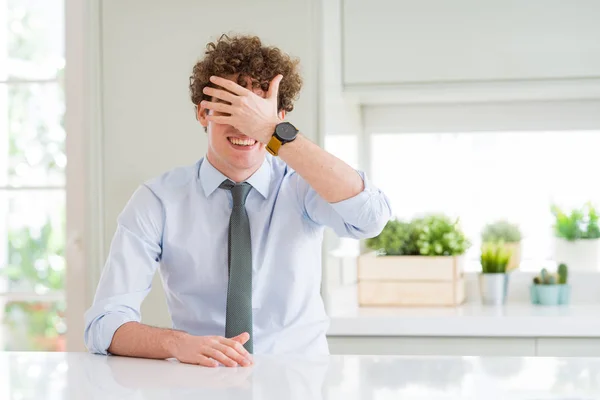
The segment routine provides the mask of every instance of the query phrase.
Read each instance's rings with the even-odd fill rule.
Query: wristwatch
[[[281,146],[296,139],[297,135],[299,131],[295,127],[295,126],[288,122],[283,122],[278,124],[277,124],[274,132],[271,138],[266,147],[267,151],[272,155],[277,156]]]

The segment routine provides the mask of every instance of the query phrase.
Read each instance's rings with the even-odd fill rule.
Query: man
[[[296,62],[276,48],[263,46],[259,38],[244,36],[224,37],[208,45],[205,57],[194,66],[190,82],[191,99],[196,108],[196,117],[207,132],[208,146],[206,156],[192,166],[177,168],[140,186],[119,216],[117,228],[93,304],[86,314],[85,342],[90,352],[148,358],[175,358],[182,362],[211,366],[246,366],[252,364],[252,354],[328,354],[326,335],[328,321],[320,295],[322,235],[325,227],[331,227],[338,235],[360,239],[378,235],[392,215],[388,199],[359,172],[314,144],[285,119],[302,85]],[[152,278],[159,267],[174,328],[163,329],[140,324],[140,305],[150,290]]]

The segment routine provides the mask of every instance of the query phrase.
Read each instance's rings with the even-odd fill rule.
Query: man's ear
[[[196,107],[196,119],[200,122],[202,126],[206,128],[208,126],[207,113],[208,109],[199,106],[198,104]]]
[[[286,114],[285,110],[280,110],[278,114],[279,119],[282,121],[285,119],[285,114]]]

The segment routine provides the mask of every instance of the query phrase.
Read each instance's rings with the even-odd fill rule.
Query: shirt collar
[[[201,162],[198,175],[206,197],[209,197],[220,185],[223,181],[229,178],[216,169],[209,161],[206,156]],[[265,198],[268,197],[271,177],[270,165],[266,157],[259,169],[245,181],[250,184]]]

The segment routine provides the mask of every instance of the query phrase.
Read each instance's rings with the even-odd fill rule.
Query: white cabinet
[[[374,355],[411,355],[474,356],[530,356],[553,357],[600,357],[600,338],[541,338],[489,337],[399,337],[387,336],[383,337],[373,336],[329,336],[328,340],[331,354]]]
[[[535,356],[535,338],[474,338],[452,337],[385,337],[329,336],[328,340],[331,354],[385,355],[420,355],[495,356]]]
[[[470,0],[441,1],[437,0],[343,0],[343,38],[342,42],[344,83],[351,86],[388,84],[453,82],[462,83],[489,81],[525,80],[587,78],[600,77],[600,2],[591,0],[490,0],[486,1]]]
[[[600,338],[539,338],[537,341],[537,349],[536,353],[538,356],[555,357],[600,357]]]

